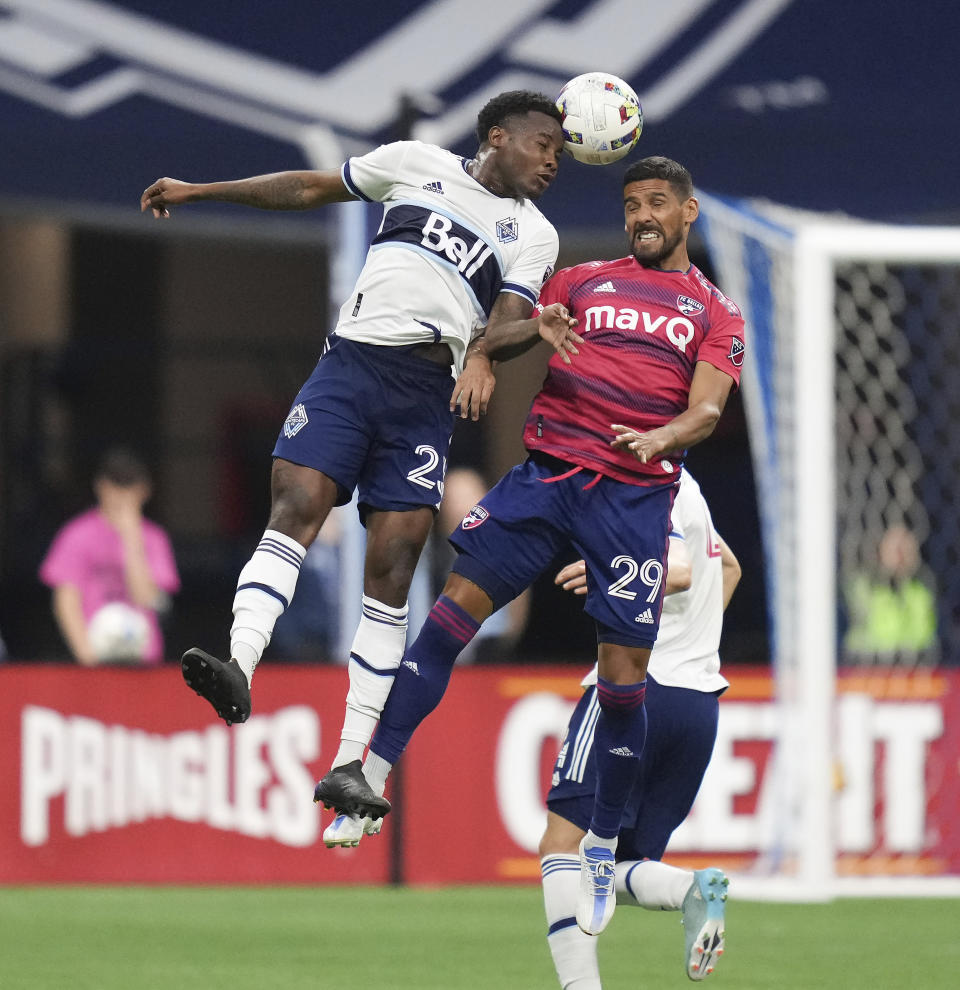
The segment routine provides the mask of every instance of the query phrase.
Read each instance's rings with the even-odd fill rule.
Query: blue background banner
[[[474,124],[480,105],[499,90],[529,86],[553,94],[574,74],[601,68],[626,78],[641,96],[646,122],[636,156],[664,153],[688,164],[698,185],[725,195],[762,197],[808,209],[838,211],[873,219],[945,222],[960,219],[960,148],[955,125],[958,80],[948,42],[960,32],[960,5],[939,3],[881,4],[862,0],[679,0],[667,5],[649,0],[439,0],[350,5],[290,0],[199,5],[191,0],[0,0],[0,119],[6,143],[0,158],[0,199],[132,205],[148,183],[162,173],[202,181],[296,168],[336,165],[343,157],[414,129],[413,134],[468,155],[475,151]],[[583,166],[569,160],[543,207],[557,226],[596,226],[596,203],[617,202],[622,168]]]

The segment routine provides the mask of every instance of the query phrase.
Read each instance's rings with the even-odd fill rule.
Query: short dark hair
[[[122,446],[113,446],[105,451],[100,458],[97,467],[95,477],[122,487],[132,487],[139,484],[150,483],[150,473],[144,461],[132,449]]]
[[[532,112],[539,112],[551,117],[562,125],[563,115],[552,99],[542,93],[525,90],[503,92],[490,100],[479,112],[477,120],[477,138],[480,145],[488,140],[489,130],[494,126],[503,125],[510,116],[522,116]]]
[[[629,183],[653,179],[660,179],[668,182],[678,198],[683,201],[694,195],[693,177],[686,168],[674,160],[661,156],[650,156],[630,165],[625,172],[623,182],[625,188]]]

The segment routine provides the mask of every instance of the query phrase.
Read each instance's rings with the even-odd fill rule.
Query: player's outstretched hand
[[[585,563],[582,559],[566,566],[557,573],[554,580],[556,584],[561,586],[563,590],[572,592],[578,595],[585,595],[587,591],[587,584]]]
[[[456,413],[458,406],[460,419],[470,418],[478,422],[480,415],[486,414],[489,402],[495,388],[496,382],[491,363],[485,356],[471,354],[455,384],[450,401],[450,411]]]
[[[540,315],[538,328],[540,336],[554,347],[555,351],[559,354],[564,363],[570,364],[570,354],[580,354],[576,345],[583,343],[583,338],[575,332],[573,328],[578,325],[578,320],[572,317],[564,306],[558,303],[554,303],[544,307]]]
[[[612,423],[611,428],[618,434],[611,442],[611,446],[619,449],[628,450],[644,464],[667,449],[668,445],[665,439],[660,435],[662,431],[658,429],[646,432],[640,432],[630,427]]]
[[[168,207],[189,202],[194,188],[193,184],[170,178],[160,178],[150,185],[143,193],[141,197],[141,213],[150,208],[155,218],[168,218],[170,214]]]

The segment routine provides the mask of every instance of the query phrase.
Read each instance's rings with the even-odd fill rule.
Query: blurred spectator
[[[142,515],[152,491],[150,476],[144,463],[131,451],[119,447],[106,451],[92,480],[97,505],[70,520],[59,530],[40,568],[39,578],[53,589],[52,611],[73,658],[87,666],[108,662],[155,664],[163,660],[164,650],[159,617],[169,609],[170,596],[179,589],[180,582],[169,538],[163,528]]]
[[[465,467],[450,469],[445,477],[443,495],[433,534],[434,538],[430,560],[435,594],[439,594],[457,554],[446,540],[470,511],[488,491],[489,487],[477,470]],[[515,599],[485,620],[478,633],[464,652],[459,655],[458,662],[502,662],[514,659],[514,651],[528,620],[531,593],[529,587]]]
[[[346,505],[331,510],[317,537],[306,552],[297,582],[297,593],[275,625],[270,645],[271,655],[277,659],[301,662],[346,662],[347,658],[338,656],[341,582],[341,539],[343,526],[352,522]]]
[[[846,583],[844,591],[849,623],[844,639],[844,654],[848,662],[916,664],[935,662],[937,651],[937,609],[932,583],[925,577],[918,540],[913,532],[901,523],[887,528],[879,541],[875,569],[856,575]]]

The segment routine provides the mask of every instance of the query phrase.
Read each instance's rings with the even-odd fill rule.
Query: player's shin
[[[617,903],[639,906],[649,910],[680,910],[694,878],[693,873],[655,860],[619,862],[616,866],[616,881]]]
[[[402,656],[406,639],[408,607],[394,608],[363,595],[361,620],[352,645],[348,668],[350,685],[346,701],[346,707],[339,748],[331,766],[342,766],[355,760],[361,760],[373,734],[390,691]]]
[[[623,811],[639,769],[639,761],[646,739],[646,714],[643,703],[646,691],[646,682],[622,685],[598,678],[597,695],[600,710],[595,732],[595,749],[597,764],[597,786],[591,831],[600,838],[615,838],[619,832]]]
[[[445,692],[456,658],[478,631],[480,624],[448,597],[442,595],[431,610],[418,637],[407,649],[403,657],[371,745],[371,751],[391,764],[396,763],[417,727],[439,703]]]
[[[266,530],[253,555],[240,573],[233,608],[234,620],[231,630],[231,655],[243,671],[249,684],[256,666],[270,641],[276,621],[292,600],[306,548],[294,540],[278,531]]]
[[[565,990],[600,990],[601,986],[599,974],[596,939],[580,930],[575,918],[580,879],[580,862],[578,854],[551,854],[541,858],[541,871],[545,913],[547,922],[547,940],[560,985]]]

